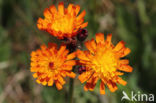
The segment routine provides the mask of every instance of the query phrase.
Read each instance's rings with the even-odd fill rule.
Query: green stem
[[[74,87],[74,79],[70,78],[69,89],[69,102],[67,103],[73,103],[73,99]]]

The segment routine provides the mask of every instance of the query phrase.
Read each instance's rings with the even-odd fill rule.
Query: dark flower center
[[[52,70],[54,66],[54,63],[52,62],[51,63],[50,61],[49,66]]]

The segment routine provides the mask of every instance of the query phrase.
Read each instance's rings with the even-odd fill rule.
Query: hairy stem
[[[74,87],[74,79],[70,78],[69,89],[69,103],[73,103],[73,99]]]

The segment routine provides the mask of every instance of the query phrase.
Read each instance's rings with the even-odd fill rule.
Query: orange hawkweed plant
[[[125,43],[122,41],[121,41],[115,46],[113,45],[111,41],[112,36],[110,33],[107,37],[105,41],[104,36],[104,34],[100,33],[99,33],[97,34],[96,35],[96,40],[93,39],[85,42],[85,45],[88,50],[85,51],[77,50],[77,56],[80,60],[79,59],[80,64],[86,67],[86,70],[78,77],[81,82],[82,83],[86,82],[86,85],[84,86],[84,90],[93,90],[98,80],[101,80],[100,88],[100,92],[101,94],[105,94],[105,85],[109,88],[111,92],[113,92],[117,90],[117,84],[127,85],[127,82],[123,80],[120,76],[124,74],[124,73],[120,71],[128,72],[132,72],[132,67],[127,64],[129,64],[129,60],[125,59],[120,59],[123,57],[129,54],[130,53],[130,49],[125,47]]]
[[[75,58],[75,52],[72,53],[68,55],[69,51],[70,50],[67,50],[65,45],[62,45],[59,49],[58,51],[57,46],[58,45],[51,43],[50,42],[47,48],[44,44],[43,46],[42,44],[41,49],[36,50],[31,53],[31,66],[30,71],[33,72],[34,72],[33,77],[36,78],[37,78],[37,83],[44,85],[53,86],[54,82],[58,90],[62,89],[62,85],[66,84],[65,83],[64,77],[68,76],[69,77],[73,78],[75,77],[75,73],[72,72],[72,67],[75,65],[76,61],[71,59]]]
[[[84,17],[86,13],[85,11],[82,11],[81,15],[80,13],[79,15],[80,7],[79,5],[68,4],[70,5],[66,8],[64,7],[64,3],[62,2],[58,4],[58,11],[54,5],[50,6],[50,8],[46,8],[44,11],[44,19],[40,18],[39,18],[37,22],[37,26],[40,30],[44,30],[48,32],[52,35],[60,39],[63,39],[64,37],[69,38],[76,36],[79,29],[86,27],[88,24],[88,22],[84,23],[83,24],[84,20]]]
[[[127,85],[127,82],[120,77],[126,72],[132,72],[132,68],[129,64],[129,60],[122,58],[130,53],[130,49],[125,47],[125,42],[121,41],[115,46],[111,43],[112,34],[107,35],[107,39],[104,39],[104,34],[100,33],[96,34],[96,40],[93,39],[88,41],[84,42],[88,35],[88,30],[84,28],[88,25],[88,21],[84,23],[84,17],[87,12],[83,11],[79,14],[80,9],[80,5],[69,4],[67,8],[64,7],[64,3],[62,2],[58,4],[58,9],[53,5],[48,8],[44,10],[44,19],[40,18],[38,19],[37,24],[38,29],[46,31],[52,35],[52,36],[57,37],[62,45],[58,46],[54,43],[49,43],[48,46],[44,45],[41,45],[41,49],[35,50],[37,51],[32,51],[31,56],[31,65],[30,70],[33,74],[33,77],[36,78],[36,82],[45,86],[53,86],[55,83],[57,90],[61,90],[66,82],[65,77],[70,77],[69,86],[69,102],[67,103],[72,103],[73,93],[74,89],[74,85],[73,83],[77,74],[81,74],[77,77],[82,83],[86,82],[84,89],[85,91],[89,90],[93,91],[94,87],[100,79],[100,93],[105,95],[105,85],[109,88],[111,92],[115,92],[117,89],[117,84]],[[83,44],[85,44],[87,50],[83,51]]]

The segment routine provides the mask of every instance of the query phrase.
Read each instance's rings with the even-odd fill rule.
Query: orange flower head
[[[124,45],[125,45],[123,41],[121,41],[115,46],[111,43],[111,39],[112,35],[110,34],[108,35],[106,40],[104,40],[104,34],[100,33],[97,34],[96,35],[96,41],[93,39],[89,41],[85,42],[85,46],[86,46],[88,50],[83,52],[84,51],[79,50],[77,51],[77,55],[80,60],[79,61],[80,64],[86,67],[86,71],[79,75],[79,79],[81,82],[82,83],[86,82],[86,84],[84,87],[85,90],[93,90],[98,80],[101,80],[100,88],[100,92],[101,94],[105,94],[105,85],[109,88],[111,92],[113,92],[117,90],[117,83],[119,84],[126,85],[127,82],[125,81],[120,77],[119,76],[123,75],[123,72],[120,71],[128,72],[132,72],[132,67],[129,66],[129,60],[125,59],[120,59],[130,53],[130,49],[125,47]]]
[[[62,2],[58,4],[58,11],[54,5],[53,5],[49,8],[45,9],[44,14],[45,19],[44,17],[44,19],[40,18],[39,18],[37,22],[37,26],[40,30],[44,30],[48,32],[52,35],[59,38],[59,39],[63,39],[65,37],[70,38],[76,35],[77,35],[78,30],[87,26],[88,25],[87,21],[86,23],[82,23],[84,22],[84,17],[86,13],[84,10],[79,16],[78,14],[80,10],[80,6],[78,5],[68,4],[70,5],[66,8],[64,8],[64,3]]]
[[[50,42],[48,47],[47,47],[44,45],[41,46],[41,49],[36,50],[38,51],[33,51],[31,54],[31,66],[30,71],[33,72],[34,72],[33,77],[36,78],[37,78],[37,83],[44,85],[52,86],[55,82],[55,84],[58,90],[62,89],[62,85],[66,84],[65,83],[64,77],[68,76],[74,79],[75,75],[72,71],[72,68],[75,64],[75,60],[71,60],[76,57],[75,56],[76,54],[74,52],[70,54],[68,54],[69,52],[66,48],[65,44],[64,46],[63,44],[58,51],[56,44],[51,43]]]

